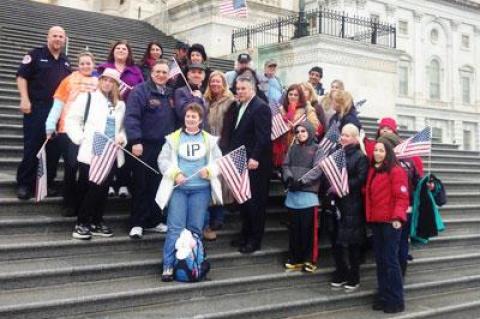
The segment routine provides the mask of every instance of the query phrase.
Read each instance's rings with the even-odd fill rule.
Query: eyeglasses
[[[303,133],[306,133],[308,131],[304,130],[297,130],[296,129],[295,134]]]

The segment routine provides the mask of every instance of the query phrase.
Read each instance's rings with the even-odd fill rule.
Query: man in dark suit
[[[255,95],[254,85],[249,78],[238,78],[236,87],[237,91],[238,102],[235,108],[230,125],[228,151],[232,151],[244,144],[246,148],[252,198],[240,206],[242,221],[242,228],[240,238],[232,242],[232,246],[238,246],[241,253],[251,253],[261,248],[261,243],[264,231],[265,223],[265,213],[269,189],[269,180],[271,172],[271,156],[272,152],[271,139],[271,111],[267,104]]]

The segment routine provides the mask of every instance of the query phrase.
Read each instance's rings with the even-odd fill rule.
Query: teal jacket
[[[424,244],[428,243],[430,237],[434,236],[445,229],[445,226],[443,222],[437,205],[434,199],[435,194],[440,191],[440,187],[444,187],[439,184],[435,184],[434,190],[430,191],[427,187],[427,183],[430,179],[430,175],[425,175],[419,182],[415,190],[412,210],[412,218],[410,232],[411,239]]]

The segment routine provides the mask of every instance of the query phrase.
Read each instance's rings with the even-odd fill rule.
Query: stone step
[[[468,170],[476,170],[480,169],[480,161],[463,161],[459,158],[458,161],[441,161],[434,158],[431,162],[425,161],[424,162],[424,168],[427,172],[430,166],[432,170],[441,169],[447,169],[452,168]]]
[[[437,293],[419,296],[410,298],[407,291],[406,300],[406,311],[396,317],[400,318],[419,319],[447,319],[454,318],[471,319],[478,318],[478,313],[480,310],[480,289],[476,287],[474,288],[467,288],[446,292],[438,291]],[[313,314],[291,317],[291,319],[314,319],[318,318],[327,319],[349,319],[353,318],[362,319],[383,319],[386,315],[382,312],[375,312],[371,310],[371,303],[366,305],[362,305],[348,309],[333,310],[324,312],[318,312]],[[112,315],[112,319],[117,318]],[[451,303],[455,300],[455,304]]]
[[[18,106],[17,108],[17,114],[1,114],[0,112],[0,123],[10,125],[23,125],[23,117],[18,110]]]
[[[175,283],[167,284],[160,283],[158,274],[126,278],[119,280],[97,281],[58,286],[47,295],[40,289],[26,289],[22,291],[9,291],[0,296],[0,313],[11,318],[29,318],[39,311],[45,316],[78,315],[101,318],[121,318],[127,314],[131,317],[149,317],[147,313],[141,313],[146,308],[137,308],[140,312],[137,316],[133,307],[149,306],[150,312],[154,307],[154,317],[161,313],[178,318],[193,317],[194,314],[202,313],[202,318],[236,318],[243,317],[268,318],[314,312],[321,310],[345,308],[363,304],[370,301],[374,294],[376,285],[374,265],[369,263],[361,267],[362,289],[346,295],[343,291],[333,291],[327,283],[333,268],[322,268],[314,274],[303,274],[299,272],[285,273],[278,264],[235,267],[224,269],[213,268],[209,276],[214,280],[188,285]],[[445,291],[480,286],[480,271],[468,254],[463,255],[428,258],[416,258],[410,267],[405,287],[408,296],[424,295],[439,290]],[[456,267],[456,272],[452,273],[450,267],[444,268],[445,264]],[[105,312],[95,315],[91,313],[99,311]]]
[[[435,169],[433,172],[436,176],[443,180],[458,180],[456,181],[465,180],[478,180],[480,177],[480,170],[474,169],[469,170],[461,169],[454,169],[450,168],[446,169],[442,168],[443,169]]]

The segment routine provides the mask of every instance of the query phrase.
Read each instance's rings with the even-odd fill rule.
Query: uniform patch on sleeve
[[[22,64],[29,64],[32,60],[31,56],[28,54],[24,56],[22,62]]]
[[[407,191],[407,187],[403,185],[400,187],[401,192],[406,193]]]

